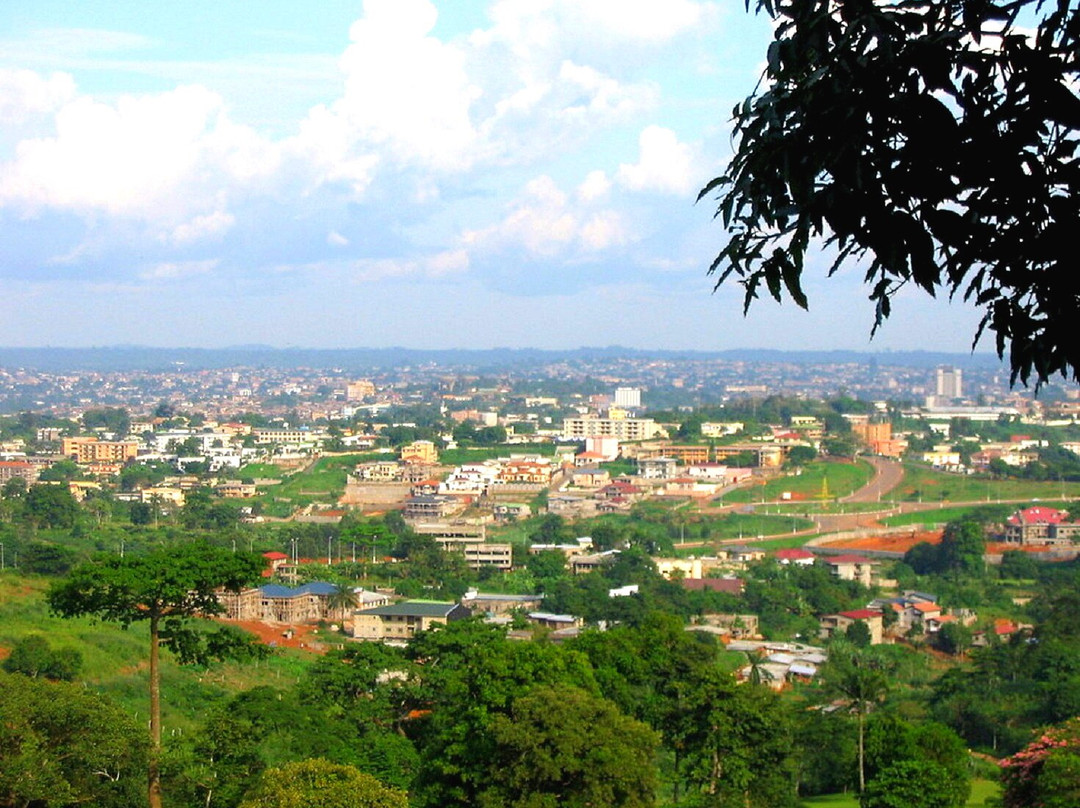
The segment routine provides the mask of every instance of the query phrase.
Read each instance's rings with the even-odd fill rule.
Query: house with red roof
[[[789,548],[778,550],[773,554],[779,564],[788,565],[792,564],[804,566],[812,566],[816,558],[813,553],[802,548]]]
[[[1006,521],[1004,538],[1006,542],[1023,546],[1069,546],[1073,544],[1076,536],[1080,531],[1080,523],[1069,520],[1069,512],[1042,506],[1033,506],[1016,512]]]

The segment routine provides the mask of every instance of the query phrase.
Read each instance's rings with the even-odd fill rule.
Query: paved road
[[[874,456],[863,458],[873,466],[875,471],[874,476],[868,484],[846,497],[840,499],[841,502],[854,502],[861,503],[881,501],[890,492],[899,485],[903,478],[904,474],[903,466],[898,461]]]

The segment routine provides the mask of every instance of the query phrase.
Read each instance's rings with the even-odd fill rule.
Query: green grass
[[[268,463],[250,463],[240,468],[238,473],[241,478],[272,479],[279,479],[285,476],[286,472],[280,467],[276,465]]]
[[[897,500],[930,502],[943,500],[968,502],[1002,500],[1053,499],[1080,497],[1080,483],[1051,481],[1042,482],[1021,480],[998,480],[945,473],[918,464],[906,463],[904,480],[889,497]]]
[[[819,514],[868,513],[890,510],[889,504],[884,502],[863,502],[847,503],[809,501],[805,500],[781,504],[769,504],[765,506],[758,506],[757,510],[762,513],[777,514],[800,514],[804,513]]]
[[[831,462],[821,461],[806,465],[798,475],[791,474],[771,479],[764,485],[754,485],[729,492],[721,500],[724,504],[756,502],[778,500],[784,492],[805,496],[808,501],[820,500],[825,491],[830,499],[846,496],[867,484],[873,476],[873,468],[865,461],[851,462]]]
[[[147,666],[149,643],[148,627],[143,623],[136,623],[126,630],[117,625],[88,618],[64,619],[50,615],[44,597],[50,582],[40,578],[22,577],[9,572],[0,575],[0,647],[8,649],[27,634],[42,634],[53,648],[73,648],[82,654],[83,666],[79,678],[88,688],[111,698],[136,717],[148,716],[149,704]],[[194,730],[208,711],[238,692],[260,684],[287,686],[294,684],[309,660],[297,652],[280,652],[261,662],[217,664],[208,669],[194,666],[180,666],[169,653],[162,654],[162,682],[163,722],[166,732]]]
[[[910,525],[922,525],[943,524],[970,515],[976,515],[981,511],[985,511],[988,506],[981,505],[977,506],[966,506],[935,508],[887,517],[879,520],[883,525],[891,527],[900,527]],[[1004,506],[1002,510],[1011,512],[1022,506]],[[990,506],[997,510],[1003,506]]]
[[[853,793],[837,794],[812,797],[802,799],[801,803],[804,808],[859,808],[858,796]],[[972,784],[972,792],[966,804],[967,808],[982,808],[987,805],[987,798],[999,798],[1001,789],[998,783],[982,779],[973,779]]]
[[[796,530],[805,530],[813,527],[813,523],[807,520],[783,516],[734,513],[715,520],[710,520],[711,538],[727,539],[744,538],[751,539],[761,536],[775,536],[792,533]],[[802,538],[799,544],[804,543],[806,539]]]

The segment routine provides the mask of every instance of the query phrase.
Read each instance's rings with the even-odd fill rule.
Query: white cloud
[[[594,170],[587,175],[585,179],[579,186],[577,190],[578,197],[583,201],[588,202],[604,198],[609,194],[611,187],[611,182],[605,173],[600,170]]]
[[[589,212],[574,208],[567,197],[549,176],[541,176],[528,183],[521,197],[514,202],[508,215],[500,222],[490,227],[465,233],[462,240],[469,249],[511,253],[517,250],[523,250],[534,258],[572,257],[579,252],[591,252],[627,243],[626,230],[618,214],[610,210]]]
[[[621,218],[615,213],[611,211],[603,211],[592,216],[582,225],[580,237],[583,246],[589,250],[598,251],[627,243],[627,236]]]
[[[350,28],[351,43],[339,62],[346,77],[344,95],[333,107],[334,114],[340,117],[359,140],[382,147],[389,155],[405,163],[414,162],[444,170],[460,168],[473,160],[477,137],[468,110],[481,91],[469,80],[462,51],[429,36],[438,15],[434,6],[426,0],[364,0],[364,17]]]
[[[206,260],[174,262],[165,262],[156,264],[144,270],[140,276],[145,280],[171,280],[210,273],[216,268],[219,262],[216,258]]]
[[[154,95],[121,97],[115,105],[101,103],[88,96],[79,96],[62,107],[56,115],[56,135],[19,141],[13,161],[0,165],[0,205],[18,204],[26,208],[51,207],[89,213],[98,210],[125,217],[183,223],[193,214],[211,214],[219,208],[220,193],[230,182],[273,170],[273,151],[247,129],[227,122],[220,97],[204,88],[192,86]]]
[[[341,247],[349,245],[349,239],[336,231],[331,231],[328,235],[326,240],[328,245],[337,247]]]
[[[699,24],[707,12],[707,7],[689,0],[574,0],[563,4],[566,15],[579,18],[584,29],[594,31],[600,30],[608,36],[651,42],[665,41]]]
[[[182,224],[174,228],[169,236],[169,241],[178,246],[182,246],[210,239],[220,238],[232,228],[235,223],[235,218],[232,214],[219,210],[206,215],[197,216],[190,221]]]
[[[22,123],[32,116],[55,111],[75,95],[75,83],[71,76],[63,73],[54,73],[48,77],[44,77],[32,71],[23,69],[15,70],[0,69],[0,123]]]
[[[370,283],[385,280],[398,280],[412,278],[425,278],[434,279],[462,273],[468,269],[470,263],[468,254],[464,249],[457,248],[418,257],[400,258],[370,258],[354,260],[332,260],[274,267],[271,271],[278,274],[291,274],[298,273],[314,276],[334,282]]]
[[[618,181],[626,188],[636,191],[654,191],[678,195],[688,195],[694,187],[693,166],[693,153],[688,145],[680,143],[675,133],[669,129],[654,125],[644,128],[639,139],[640,151],[638,164],[621,164],[616,176]]]
[[[579,42],[613,44],[628,42],[659,43],[698,26],[715,11],[715,4],[693,2],[689,0],[543,0],[527,3],[516,0],[501,0],[492,6],[490,15],[499,34],[534,47],[544,45],[561,38]]]

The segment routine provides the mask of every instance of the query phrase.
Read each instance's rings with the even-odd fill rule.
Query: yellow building
[[[353,382],[348,383],[346,387],[346,399],[349,401],[359,401],[365,398],[374,397],[376,392],[374,384],[369,380],[358,380]]]
[[[403,461],[413,463],[434,464],[438,462],[438,451],[433,441],[418,440],[402,447],[400,456]]]
[[[101,441],[94,437],[64,437],[62,441],[62,453],[81,464],[100,463],[123,463],[137,457],[138,443],[135,441]]]

